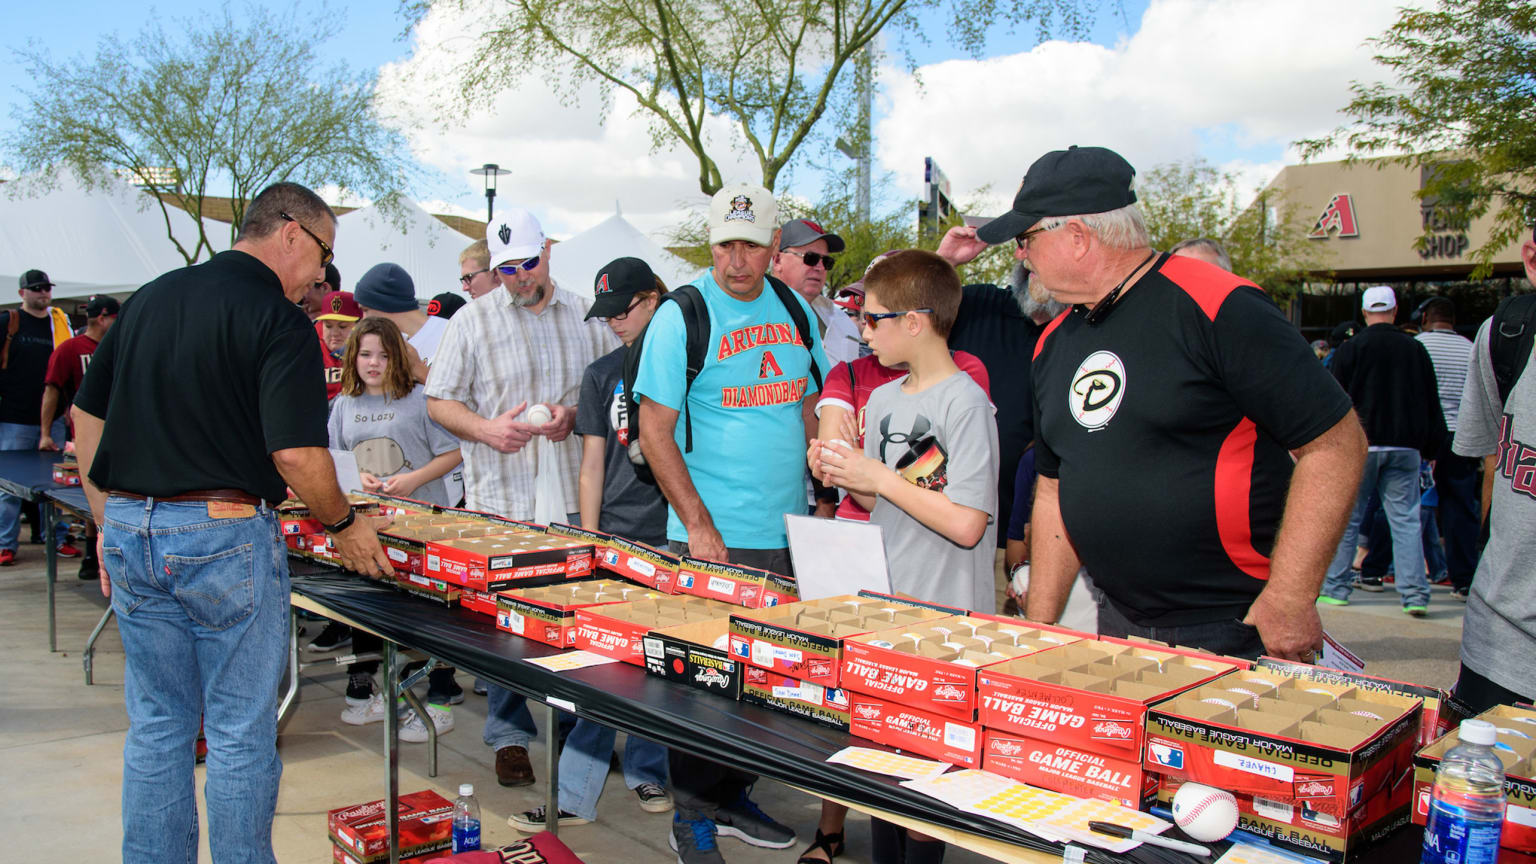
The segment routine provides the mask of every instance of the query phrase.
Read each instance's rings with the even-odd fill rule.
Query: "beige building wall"
[[[1326,246],[1325,262],[1333,269],[1335,281],[1371,280],[1394,281],[1464,277],[1474,266],[1469,255],[1486,241],[1493,219],[1492,212],[1466,225],[1451,225],[1415,197],[1421,186],[1421,168],[1378,159],[1350,164],[1335,162],[1288,166],[1277,175],[1266,191],[1278,191],[1294,205],[1311,242]],[[1521,272],[1518,241],[1496,254],[1494,274],[1505,275]],[[1422,251],[1418,243],[1427,226],[1433,228],[1431,245]]]

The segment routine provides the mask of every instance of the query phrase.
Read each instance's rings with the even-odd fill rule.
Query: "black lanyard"
[[[1089,325],[1095,325],[1101,322],[1108,314],[1117,301],[1120,294],[1135,274],[1148,263],[1161,254],[1153,250],[1148,257],[1142,260],[1108,295],[1091,309],[1084,313],[1084,322]]]

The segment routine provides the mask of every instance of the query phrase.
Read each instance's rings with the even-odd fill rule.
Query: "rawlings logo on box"
[[[1086,798],[1100,798],[1134,808],[1142,807],[1156,791],[1157,776],[1144,770],[1139,759],[1120,759],[995,729],[986,729],[982,746],[982,768],[1042,788]]]
[[[850,692],[850,732],[878,743],[968,768],[981,767],[981,727],[974,723],[964,722],[886,700],[876,696]]]
[[[794,579],[762,569],[702,560],[684,556],[680,560],[674,585],[677,592],[714,599],[749,608],[767,608],[798,600],[798,590]]]

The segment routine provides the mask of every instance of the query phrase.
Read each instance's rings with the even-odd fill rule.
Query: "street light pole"
[[[492,222],[494,211],[494,200],[496,193],[498,177],[512,173],[510,170],[503,169],[494,163],[486,163],[481,168],[472,169],[469,173],[483,177],[485,194],[487,201],[487,223]]]

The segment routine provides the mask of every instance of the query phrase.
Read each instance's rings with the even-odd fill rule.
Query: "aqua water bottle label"
[[[1470,818],[1464,809],[1438,800],[1432,802],[1424,837],[1422,864],[1495,864],[1498,858],[1502,820]]]
[[[476,851],[481,848],[480,835],[480,820],[455,820],[452,829],[452,851],[456,853],[472,851]]]

